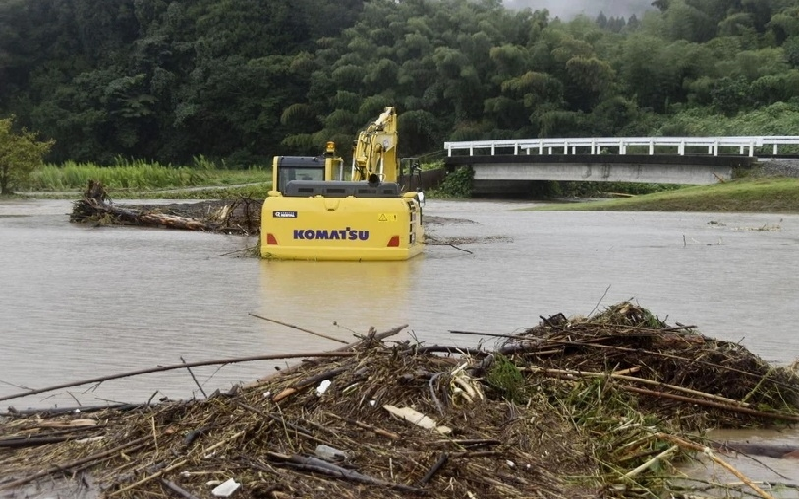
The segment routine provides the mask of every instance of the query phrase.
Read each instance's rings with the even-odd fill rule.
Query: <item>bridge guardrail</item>
[[[623,137],[601,138],[580,138],[488,140],[447,142],[444,146],[448,156],[452,156],[454,151],[468,150],[470,156],[474,156],[476,151],[489,151],[489,155],[495,155],[498,149],[505,150],[512,149],[515,156],[522,151],[526,154],[573,154],[589,152],[585,149],[590,149],[590,154],[599,154],[605,151],[626,154],[629,147],[648,147],[648,154],[654,155],[657,147],[677,148],[677,154],[685,156],[687,148],[707,148],[707,153],[718,157],[719,148],[738,148],[739,154],[753,157],[756,148],[772,147],[772,154],[778,154],[778,147],[784,145],[799,145],[799,136],[785,136],[738,136],[716,137]]]

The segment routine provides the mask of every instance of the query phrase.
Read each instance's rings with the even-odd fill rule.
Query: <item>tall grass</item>
[[[62,165],[47,165],[31,174],[28,187],[32,191],[56,192],[63,191],[78,191],[85,188],[89,180],[99,181],[109,190],[141,191],[211,185],[226,185],[238,183],[264,182],[271,178],[269,169],[259,166],[253,166],[246,170],[232,170],[220,169],[211,161],[202,156],[194,157],[194,166],[181,166],[163,165],[157,162],[150,163],[140,160],[130,160],[118,157],[113,165],[109,166],[86,163],[67,162]]]

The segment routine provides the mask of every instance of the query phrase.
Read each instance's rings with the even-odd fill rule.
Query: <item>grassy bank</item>
[[[136,161],[123,161],[119,164],[111,166],[81,163],[68,163],[64,165],[48,165],[30,175],[29,184],[25,190],[40,193],[80,191],[84,189],[90,179],[99,181],[109,189],[118,192],[132,192],[145,194],[154,191],[210,186],[231,186],[271,181],[271,168],[255,166],[245,170],[230,170],[217,167],[211,163],[198,158],[193,166],[176,166]]]
[[[575,203],[562,203],[533,208],[534,210],[575,211],[681,211],[732,212],[762,212],[799,213],[799,179],[782,179],[772,178],[754,180],[744,179],[706,186],[693,186],[674,191],[662,192],[620,199],[612,199]]]

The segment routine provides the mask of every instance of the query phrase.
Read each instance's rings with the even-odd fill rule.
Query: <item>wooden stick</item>
[[[435,442],[438,443],[450,443],[464,447],[479,446],[489,446],[500,445],[502,442],[496,439],[443,439]]]
[[[409,326],[406,324],[386,331],[381,333],[377,333],[372,329],[369,334],[355,342],[349,344],[330,352],[331,354],[342,353],[346,353],[349,355],[356,355],[353,351],[368,341],[381,341],[387,337],[397,334]],[[278,371],[245,386],[253,387],[262,385],[300,370],[303,366],[300,364]]]
[[[214,365],[222,365],[255,361],[276,360],[311,357],[344,357],[356,355],[352,352],[339,351],[339,352],[302,353],[292,354],[277,354],[246,357],[216,360],[200,361],[145,369],[66,383],[20,393],[0,397],[0,401],[15,399],[65,388],[118,379],[144,374],[154,373],[190,367],[194,367]]]
[[[186,367],[193,380],[198,387],[204,398],[207,399],[208,397],[206,393],[204,391],[201,385],[196,377],[190,367]],[[186,362],[182,355],[181,356],[180,355],[180,359],[184,364],[185,366]]]
[[[162,484],[174,492],[186,499],[199,499],[198,497],[192,494],[171,481],[161,478],[160,481]]]
[[[445,451],[434,464],[426,474],[419,482],[420,486],[425,486],[432,478],[444,465],[448,461],[449,457]]]
[[[250,313],[249,315],[253,316],[260,319],[270,322],[282,325],[290,328],[295,329],[326,339],[345,344],[349,342],[342,340],[306,329],[295,325],[264,317],[257,314]]]

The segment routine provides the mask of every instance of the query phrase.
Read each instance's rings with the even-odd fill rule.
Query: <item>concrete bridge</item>
[[[448,169],[469,165],[474,169],[475,191],[481,194],[528,192],[533,181],[548,180],[627,182],[703,185],[731,179],[735,168],[752,168],[758,159],[758,155],[779,156],[781,146],[799,146],[799,136],[741,136],[737,137],[659,137],[535,139],[525,140],[488,140],[444,143],[447,154],[445,164]]]

